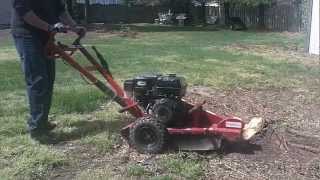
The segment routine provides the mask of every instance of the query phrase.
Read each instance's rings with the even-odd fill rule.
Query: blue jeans
[[[54,59],[49,59],[45,54],[44,50],[44,46],[40,39],[31,35],[18,35],[14,34],[13,36],[18,54],[19,54],[27,88],[27,93],[29,105],[30,113],[30,117],[28,120],[28,130],[30,131],[44,128],[48,122],[48,115],[50,110],[52,98],[55,76],[55,64]]]

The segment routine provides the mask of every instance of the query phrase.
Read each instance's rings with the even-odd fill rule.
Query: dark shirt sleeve
[[[27,13],[30,11],[31,11],[30,5],[30,1],[33,1],[31,0],[13,0],[13,7],[19,16],[22,17]]]
[[[58,6],[58,9],[57,10],[59,15],[62,15],[60,14],[66,11],[66,9],[65,0],[57,0],[58,4],[57,8]]]

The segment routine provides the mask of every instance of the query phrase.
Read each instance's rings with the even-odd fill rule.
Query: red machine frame
[[[52,34],[46,49],[49,56],[56,58],[61,58],[79,72],[83,76],[99,89],[107,96],[113,96],[115,101],[123,108],[119,111],[120,113],[128,111],[133,116],[136,118],[140,118],[144,116],[149,116],[132,98],[128,97],[120,85],[114,80],[112,75],[109,70],[100,65],[96,59],[88,51],[85,47],[80,44],[80,37],[71,46],[67,46],[55,41],[55,34]],[[168,127],[167,130],[168,134],[173,135],[205,135],[217,137],[231,141],[242,139],[242,132],[245,125],[241,119],[236,117],[225,117],[202,109],[202,107],[205,102],[195,105],[183,100],[184,105],[188,108],[188,116],[184,121],[184,125],[181,127]],[[77,51],[81,52],[92,65],[93,66],[85,67],[79,64],[72,56]],[[134,122],[121,129],[122,135],[127,138],[131,127],[133,126]],[[91,71],[98,71],[108,83],[104,83],[95,76]],[[96,51],[95,47],[92,48]]]

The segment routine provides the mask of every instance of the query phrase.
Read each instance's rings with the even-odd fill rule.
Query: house
[[[10,24],[11,14],[11,0],[1,0],[0,11],[0,25],[8,25]]]
[[[89,4],[93,4],[108,5],[113,5],[122,4],[122,0],[89,0]],[[77,3],[84,4],[85,2],[85,0],[77,0]]]
[[[319,20],[319,0],[313,0],[312,12],[311,29],[310,35],[309,48],[309,53],[311,54],[315,54],[319,55]]]

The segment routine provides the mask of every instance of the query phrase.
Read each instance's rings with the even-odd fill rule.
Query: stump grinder
[[[247,124],[238,117],[219,115],[203,109],[204,102],[193,104],[183,99],[186,93],[187,85],[185,78],[172,74],[167,75],[157,74],[151,74],[141,75],[124,82],[124,87],[122,87],[116,82],[111,73],[107,62],[94,46],[92,48],[96,55],[96,57],[91,54],[80,42],[82,37],[78,37],[72,45],[66,45],[55,41],[55,34],[52,34],[46,48],[48,56],[55,58],[60,58],[80,73],[81,76],[99,89],[108,97],[113,97],[113,100],[121,106],[119,113],[129,112],[137,120],[121,129],[122,136],[126,139],[129,145],[141,153],[158,153],[171,144],[175,147],[181,150],[211,150],[220,149],[222,141],[232,142],[249,140],[262,129],[264,123],[261,118],[254,118]],[[89,61],[91,65],[87,66],[82,65],[72,56],[76,51],[80,52]],[[99,79],[93,71],[96,71],[102,75],[103,80]]]

